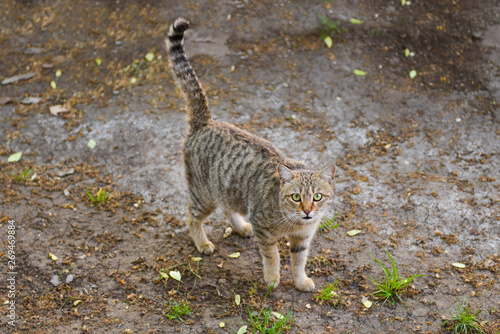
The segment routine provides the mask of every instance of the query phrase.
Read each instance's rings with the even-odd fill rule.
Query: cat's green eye
[[[320,201],[322,199],[323,195],[319,193],[315,193],[313,197],[314,201]]]
[[[292,194],[292,200],[296,201],[294,202],[298,202],[302,199],[301,198],[300,194],[296,193]]]

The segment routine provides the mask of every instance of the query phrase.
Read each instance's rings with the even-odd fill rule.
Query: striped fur
[[[189,24],[187,20],[179,17],[170,27],[167,40],[167,46],[173,71],[179,82],[188,102],[190,130],[183,146],[183,155],[186,178],[189,190],[188,223],[192,237],[198,250],[202,253],[213,254],[214,246],[208,239],[203,229],[202,221],[217,208],[221,208],[236,232],[243,236],[249,237],[255,235],[263,259],[264,279],[267,284],[277,286],[280,282],[278,241],[284,236],[288,236],[291,248],[292,272],[296,287],[303,291],[313,291],[314,283],[305,273],[308,250],[318,225],[331,202],[333,194],[333,179],[336,168],[332,165],[318,172],[311,171],[302,163],[286,158],[281,151],[269,142],[242,130],[231,124],[211,120],[207,99],[195,74],[185,55],[183,44],[184,32]]]

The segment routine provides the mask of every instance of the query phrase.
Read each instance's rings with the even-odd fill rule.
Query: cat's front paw
[[[205,243],[200,245],[197,245],[197,248],[200,253],[206,254],[208,255],[213,253],[215,248],[212,242],[209,241]]]
[[[241,230],[237,231],[242,237],[251,237],[254,235],[252,225],[248,223],[246,223]]]
[[[278,274],[272,275],[264,275],[264,280],[266,283],[268,287],[272,287],[275,288],[279,285],[280,281],[280,277],[279,272]]]
[[[315,285],[312,279],[311,278],[307,278],[304,280],[299,282],[295,282],[295,285],[298,290],[306,292],[310,292],[314,290],[315,289]]]

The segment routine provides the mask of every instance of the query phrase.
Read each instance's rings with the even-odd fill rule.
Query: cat
[[[203,228],[202,221],[217,208],[221,208],[235,231],[242,236],[247,237],[255,236],[263,261],[264,280],[268,286],[277,286],[280,282],[280,257],[278,247],[279,240],[285,235],[289,238],[293,278],[296,288],[302,291],[313,291],[315,287],[313,280],[306,275],[305,270],[309,248],[318,225],[333,200],[333,180],[335,173],[335,165],[330,165],[319,171],[311,171],[302,163],[286,158],[282,152],[268,141],[240,129],[234,125],[212,119],[207,98],[194,71],[187,58],[184,49],[184,32],[189,28],[189,22],[183,18],[177,18],[169,28],[166,44],[170,66],[187,100],[187,115],[189,128],[182,150],[189,197],[187,217],[190,233],[198,251],[204,254],[214,253],[214,244],[208,240]]]

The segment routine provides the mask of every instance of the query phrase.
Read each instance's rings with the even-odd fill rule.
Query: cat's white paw
[[[207,254],[207,255],[213,253],[215,248],[212,242],[209,241],[205,243],[200,245],[197,245],[197,248],[200,253]]]
[[[306,278],[306,279],[300,282],[295,282],[295,284],[296,288],[300,290],[300,291],[309,292],[313,291],[315,289],[315,285],[312,279],[310,278]]]
[[[251,237],[254,235],[252,225],[248,223],[246,223],[241,230],[237,231],[238,234],[243,237]]]
[[[264,275],[264,280],[268,286],[269,287],[273,286],[271,287],[275,288],[279,285],[280,281],[280,273],[272,275],[271,274],[267,275]]]

